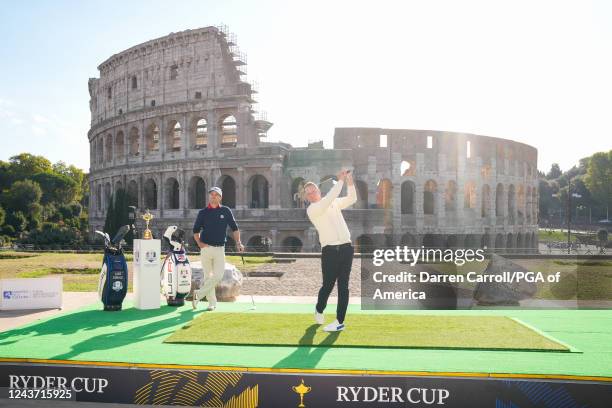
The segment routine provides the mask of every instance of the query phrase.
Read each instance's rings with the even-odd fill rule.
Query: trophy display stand
[[[133,278],[133,284],[134,306],[137,309],[157,309],[161,307],[160,288],[160,267],[161,241],[158,239],[152,239],[152,234],[148,227],[150,220],[154,217],[148,212],[142,217],[146,222],[146,228],[143,234],[143,239],[134,239]]]

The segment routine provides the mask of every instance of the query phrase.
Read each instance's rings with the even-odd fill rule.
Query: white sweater
[[[318,231],[321,247],[328,245],[338,245],[351,242],[350,233],[347,225],[342,215],[341,210],[353,205],[357,200],[356,190],[354,185],[348,187],[346,197],[338,198],[344,184],[344,181],[338,181],[325,197],[315,203],[311,203],[307,209],[307,213],[310,220]]]

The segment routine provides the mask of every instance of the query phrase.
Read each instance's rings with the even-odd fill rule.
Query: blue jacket
[[[221,246],[225,245],[226,239],[226,233],[228,225],[233,231],[238,230],[238,226],[235,221],[234,217],[229,207],[221,205],[215,208],[207,207],[199,211],[193,227],[193,233],[199,233],[201,242],[214,246]]]

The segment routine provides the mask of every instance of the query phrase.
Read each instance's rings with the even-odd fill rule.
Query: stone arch
[[[437,237],[433,234],[425,234],[422,239],[422,245],[426,248],[436,248],[439,246]]]
[[[123,131],[119,130],[116,134],[115,139],[115,155],[116,159],[120,160],[124,158],[125,156],[125,137]]]
[[[106,182],[104,186],[104,206],[105,206],[104,210],[106,211],[112,199],[112,187],[110,182]]]
[[[303,245],[302,241],[297,237],[293,236],[290,236],[285,238],[282,242],[282,251],[285,252],[301,252]]]
[[[138,207],[138,185],[136,181],[132,180],[128,182],[127,189],[127,198],[128,206],[133,206]]]
[[[514,252],[515,244],[515,237],[512,233],[508,233],[507,235],[506,242],[506,249],[508,253],[513,252]]]
[[[354,180],[357,196],[357,201],[353,208],[358,209],[368,209],[368,187],[366,182],[362,180]]]
[[[249,179],[247,186],[249,194],[249,208],[268,208],[269,200],[269,184],[267,179],[263,175],[257,174]]]
[[[524,243],[525,253],[531,253],[532,251],[531,234],[529,233],[525,233],[524,236]]]
[[[151,153],[155,153],[159,152],[160,136],[160,132],[159,128],[156,123],[151,123],[147,128],[145,135],[145,149],[147,154]]]
[[[291,188],[291,202],[293,208],[305,208],[305,202],[304,187],[305,181],[302,177],[297,177],[292,181]]]
[[[532,190],[532,224],[537,224],[538,222],[538,210],[539,212],[537,197],[537,192],[535,186]]]
[[[167,152],[177,152],[181,150],[182,142],[182,137],[183,131],[180,122],[176,120],[172,120],[168,122],[168,128],[166,136],[165,144]]]
[[[372,253],[375,248],[375,243],[373,238],[366,234],[364,234],[357,237],[355,241],[355,252],[364,253]]]
[[[100,184],[98,184],[96,190],[96,206],[98,210],[102,210],[102,185]]]
[[[508,188],[508,197],[507,201],[508,217],[508,223],[511,224],[515,224],[515,211],[516,207],[515,188],[513,184],[510,184]]]
[[[222,117],[219,122],[219,126],[221,138],[221,147],[236,147],[237,143],[237,122],[235,116],[230,114]]]
[[[118,179],[115,183],[114,193],[116,194],[123,186],[121,181],[119,180]]]
[[[137,127],[132,127],[129,132],[129,155],[132,156],[138,156],[140,153],[140,138],[139,131]]]
[[[447,184],[445,192],[445,212],[455,212],[457,209],[456,199],[457,193],[457,186],[454,180],[450,180]]]
[[[192,141],[192,145],[194,149],[202,149],[207,147],[208,143],[208,138],[209,132],[207,119],[203,118],[198,118],[194,123],[195,133],[194,131],[194,136]]]
[[[157,209],[157,185],[154,179],[150,178],[145,181],[143,186],[144,190],[144,203],[145,209]]]
[[[491,190],[489,185],[485,183],[482,187],[481,202],[481,217],[484,218],[489,216],[490,214],[490,204]]]
[[[255,252],[265,252],[269,249],[267,244],[266,242],[266,238],[260,235],[253,235],[248,239],[246,247],[248,251]]]
[[[517,206],[517,217],[520,223],[522,224],[525,218],[525,206],[526,208],[525,199],[525,189],[524,185],[520,184],[518,187],[516,206]]]
[[[415,185],[411,180],[407,180],[401,183],[401,214],[414,214],[415,190]]]
[[[96,143],[96,159],[98,164],[101,165],[104,161],[103,151],[103,147],[104,141],[103,136],[99,136]]]
[[[464,240],[464,247],[467,248],[477,248],[479,242],[478,237],[476,234],[466,234]]]
[[[464,209],[475,209],[477,205],[476,184],[472,181],[470,181],[465,184],[464,189]]]
[[[109,134],[104,138],[104,160],[107,162],[111,162],[113,158],[113,150],[112,152],[113,144],[112,136],[113,135]]]
[[[179,183],[177,179],[173,177],[170,177],[165,180],[164,191],[165,193],[164,208],[169,209],[180,209],[180,188]]]
[[[197,209],[206,207],[207,193],[206,184],[203,178],[198,176],[194,176],[189,180],[188,195],[188,207],[192,209]]]
[[[404,233],[406,234],[403,234],[400,240],[401,247],[402,246],[406,246],[410,248],[415,248],[417,245],[416,237],[413,235],[409,233]]]
[[[525,245],[524,234],[520,233],[517,233],[516,236],[516,245],[517,253],[524,253],[525,251]]]
[[[434,180],[430,179],[425,184],[423,194],[423,210],[424,214],[431,215],[436,214],[436,202],[437,184]]]
[[[529,224],[531,223],[532,213],[532,205],[533,205],[532,201],[531,186],[527,186],[525,200],[525,214],[527,223]]]
[[[483,234],[481,237],[480,243],[480,247],[483,249],[489,249],[491,242],[490,244],[491,239],[491,235],[489,234]]]
[[[236,208],[236,185],[235,181],[231,176],[227,175],[223,175],[219,180],[217,185],[221,187],[223,193],[222,197],[222,201],[223,205],[227,206],[230,208]]]
[[[389,179],[386,178],[379,180],[377,190],[377,207],[383,209],[390,209],[394,206],[392,201],[393,197],[392,193],[393,187],[392,183]]]
[[[496,189],[496,198],[495,211],[495,215],[498,217],[503,216],[503,207],[504,203],[503,198],[504,192],[504,188],[503,184],[499,183],[498,182]]]
[[[446,248],[452,249],[457,248],[458,248],[458,238],[456,235],[452,234],[450,235],[448,235],[446,241]]]
[[[501,250],[505,249],[504,235],[501,233],[499,233],[496,235],[494,247],[496,253],[497,252],[501,252]]]

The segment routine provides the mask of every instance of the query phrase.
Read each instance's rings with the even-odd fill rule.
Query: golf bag
[[[175,226],[169,226],[166,230],[163,236],[164,240],[170,245],[170,249],[167,254],[162,264],[160,277],[161,283],[161,288],[169,306],[183,306],[185,298],[189,293],[191,286],[191,268],[184,245],[184,231]]]
[[[104,237],[105,244],[104,257],[99,278],[98,291],[99,298],[103,302],[105,311],[118,311],[122,309],[122,303],[127,293],[128,279],[128,270],[122,246],[124,242],[122,238],[134,227],[129,225],[123,225],[111,241],[109,234],[99,231],[94,231],[98,234]]]

